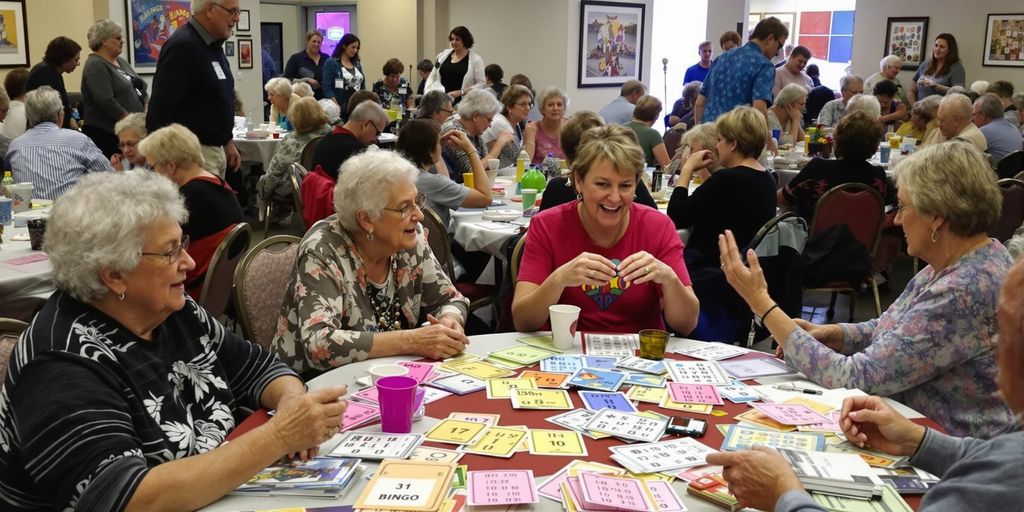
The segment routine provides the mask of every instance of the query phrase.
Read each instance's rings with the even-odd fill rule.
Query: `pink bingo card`
[[[434,372],[434,364],[430,363],[403,361],[396,363],[409,369],[408,377],[415,379],[417,383],[422,384],[428,380]]]
[[[751,405],[758,410],[776,421],[785,425],[800,425],[828,423],[830,419],[804,405],[800,404],[766,403],[752,403]]]
[[[672,399],[677,402],[696,404],[724,405],[724,403],[716,386],[709,384],[694,384],[673,382],[668,385],[669,392]]]
[[[584,499],[587,503],[604,507],[610,507],[620,510],[629,510],[641,512],[645,512],[652,509],[645,495],[643,484],[640,480],[631,478],[622,478],[607,476],[595,473],[583,473],[579,474],[580,489]]]
[[[484,470],[484,471],[468,471],[468,493],[467,505],[472,506],[487,506],[535,503],[539,501],[532,470]]]

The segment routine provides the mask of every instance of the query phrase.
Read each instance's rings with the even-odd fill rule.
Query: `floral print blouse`
[[[855,324],[840,324],[845,336],[845,345],[841,353],[834,352],[801,329],[795,329],[786,341],[785,361],[817,383],[830,388],[858,388],[868,393],[892,397],[932,419],[953,435],[990,438],[1014,422],[1014,416],[999,396],[996,381],[996,308],[1001,286],[1012,262],[1003,244],[993,241],[964,256],[957,262],[938,272],[928,265],[914,277],[894,303],[877,319]]]
[[[376,288],[368,281],[364,264],[357,251],[353,240],[341,226],[335,214],[313,225],[306,234],[299,247],[294,274],[288,286],[272,347],[280,359],[300,373],[310,370],[325,370],[368,358],[378,326],[378,319],[368,291]],[[420,228],[416,248],[395,253],[392,274],[394,299],[400,308],[400,323],[402,328],[415,328],[425,321],[427,315],[457,314],[463,321],[467,317],[468,301],[455,288],[430,249],[423,232]]]
[[[385,83],[383,79],[376,80],[372,85],[372,92],[376,93],[381,99],[382,106],[386,109],[394,105],[400,110],[404,110],[408,100],[412,92],[408,81],[404,78],[400,78],[400,82],[396,91],[392,92]]]

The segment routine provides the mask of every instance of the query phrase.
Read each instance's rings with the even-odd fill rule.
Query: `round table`
[[[263,139],[251,139],[243,137],[234,137],[233,141],[241,157],[242,163],[257,163],[262,165],[264,171],[269,168],[269,164],[276,152],[281,142],[288,134],[281,134],[281,138],[268,137]]]
[[[451,412],[501,413],[500,425],[526,425],[532,428],[563,429],[544,419],[566,411],[536,410],[514,410],[507,399],[488,400],[483,390],[464,396],[452,395],[428,404],[425,417],[413,424],[412,432],[425,433]],[[299,507],[350,505],[358,498],[367,480],[364,476],[373,472],[378,463],[364,460],[367,470],[339,501],[297,497],[255,497],[227,496],[203,509],[210,512]],[[509,459],[466,454],[457,463],[468,465],[470,470],[495,469],[532,469],[538,484],[574,459],[569,457],[531,455],[525,452],[519,452]],[[417,360],[414,356],[380,358],[349,364],[320,376],[307,383],[310,390],[341,384],[349,385],[350,394],[360,388],[355,379],[367,376],[367,371],[371,366],[402,360]],[[707,434],[699,440],[717,449],[724,439],[715,425],[721,423],[734,423],[733,416],[749,409],[747,405],[727,402],[725,406],[714,406],[727,412],[728,416],[686,414],[708,420]],[[506,347],[518,345],[517,339],[527,335],[522,333],[503,333],[471,337],[469,352],[480,355]],[[608,458],[608,447],[623,444],[615,439],[594,440],[584,437],[589,453],[587,459],[619,466]],[[720,512],[721,509],[686,494],[686,484],[678,479],[671,484],[691,512]],[[542,497],[539,503],[521,508],[540,511],[562,511],[561,504]],[[919,413],[890,400],[899,412],[910,418],[922,418]],[[328,453],[341,439],[339,435],[321,445],[321,453]],[[653,404],[639,403],[640,410],[654,410],[663,414],[672,414],[676,412],[658,408]],[[575,391],[570,391],[574,407],[581,408],[583,404]],[[428,441],[423,445],[454,449],[453,445],[444,444]],[[377,423],[357,430],[379,432],[381,428]],[[581,354],[578,339],[573,349],[567,350],[566,354]],[[794,376],[772,379],[771,383],[795,380]],[[908,498],[913,506],[918,503],[917,498]],[[752,354],[739,357],[757,357],[765,354]],[[671,357],[683,359],[688,358],[667,354]]]
[[[11,224],[4,226],[3,242],[0,246],[0,312],[0,316],[20,319],[28,321],[39,301],[48,298],[55,290],[52,278],[52,266],[46,254],[41,251],[33,251],[28,240],[13,240],[16,236],[20,238],[27,237],[28,231],[27,227],[15,227]]]

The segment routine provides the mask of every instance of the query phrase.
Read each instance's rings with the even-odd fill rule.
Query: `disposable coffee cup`
[[[581,309],[578,306],[557,304],[549,306],[549,315],[553,340],[553,346],[558,349],[563,350],[571,348],[575,337],[577,323]]]
[[[13,202],[12,207],[14,213],[28,211],[30,208],[33,191],[33,184],[30,182],[23,182],[8,186],[12,197]]]
[[[413,414],[418,406],[415,402],[417,383],[415,379],[405,376],[381,377],[376,383],[381,420],[381,432],[398,434],[411,433]]]
[[[494,158],[487,160],[487,169],[496,171],[499,168],[500,164],[500,159]]]
[[[382,364],[371,367],[368,372],[374,385],[376,385],[381,378],[395,376],[405,376],[409,373],[409,369],[407,367],[395,364]]]
[[[496,180],[498,171],[495,169],[492,170],[490,169],[486,171],[489,186],[492,187],[495,185]]]

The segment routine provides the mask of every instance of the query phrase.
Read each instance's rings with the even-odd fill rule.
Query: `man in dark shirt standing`
[[[200,141],[206,170],[218,176],[223,176],[226,168],[237,171],[241,162],[239,153],[232,141],[234,93],[234,82],[230,67],[222,49],[222,44],[231,34],[240,14],[239,0],[192,0],[193,14],[188,23],[176,30],[161,49],[153,82],[153,91],[147,115],[147,128],[150,132],[173,123],[180,123],[196,134]]]

